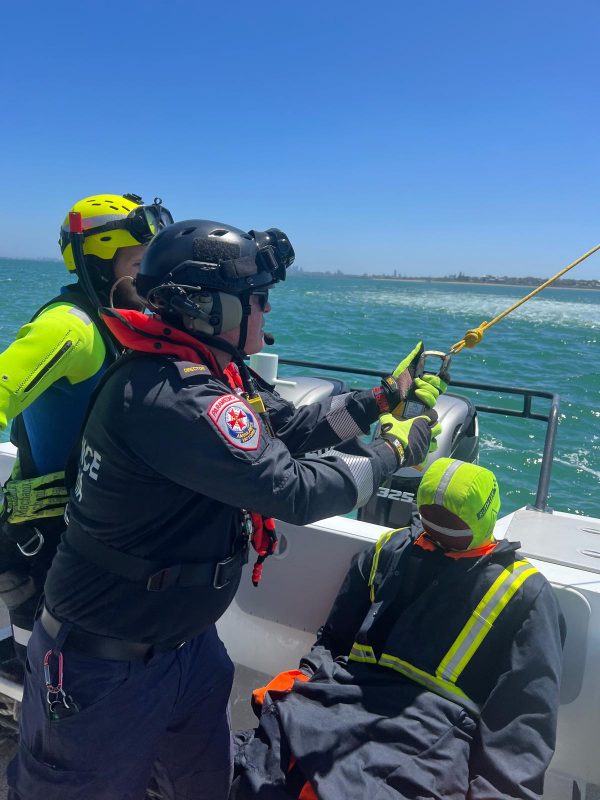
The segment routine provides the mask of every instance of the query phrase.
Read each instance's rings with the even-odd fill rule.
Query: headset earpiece
[[[222,292],[206,291],[189,296],[189,301],[193,303],[196,308],[195,314],[184,314],[184,323],[189,330],[201,332],[210,335],[216,335],[234,329],[239,326],[242,320],[242,305],[239,299],[234,295]]]

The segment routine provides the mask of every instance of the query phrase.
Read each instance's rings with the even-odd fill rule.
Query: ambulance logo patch
[[[258,447],[260,435],[260,425],[257,415],[235,395],[225,395],[214,401],[208,409],[208,415],[225,439],[238,448],[244,450],[254,450]]]

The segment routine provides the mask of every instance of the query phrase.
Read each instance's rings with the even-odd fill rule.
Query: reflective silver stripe
[[[447,468],[443,474],[437,487],[433,501],[433,505],[442,505],[444,496],[452,477],[464,462],[458,461],[453,461]]]
[[[496,619],[508,604],[516,592],[527,578],[538,571],[527,562],[523,560],[514,563],[511,567],[503,570],[485,594],[436,670],[436,675],[443,680],[454,683],[462,673],[491,629]]]
[[[68,313],[73,315],[79,318],[87,325],[91,324],[91,320],[87,313],[80,309],[76,307],[72,307]]]
[[[348,394],[334,396],[331,401],[330,410],[327,415],[326,420],[341,441],[346,441],[361,435],[364,433],[347,409],[346,404],[346,400]]]
[[[378,662],[380,666],[391,668],[408,678],[423,686],[434,693],[462,706],[476,716],[480,715],[481,711],[480,707],[455,685],[447,682],[418,668],[411,664],[389,654],[383,653]]]
[[[362,456],[358,456],[337,452],[336,455],[344,461],[350,470],[357,487],[357,499],[355,507],[357,508],[367,503],[374,491],[374,486],[373,471],[370,459]]]
[[[116,214],[108,214],[92,217],[82,218],[82,226],[85,231],[92,228],[101,226],[109,222],[121,220],[127,217],[127,213],[118,213]],[[68,223],[61,225],[61,230],[68,233],[70,229]]]
[[[18,627],[19,626],[12,625],[13,636],[15,643],[19,644],[23,646],[27,646],[29,640],[32,634],[32,631]]]

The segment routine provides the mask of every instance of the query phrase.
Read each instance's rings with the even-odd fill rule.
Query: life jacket
[[[68,499],[64,470],[40,474],[33,455],[31,442],[22,412],[14,418],[11,429],[11,442],[17,447],[18,457],[10,477],[3,488],[3,503],[0,513],[0,521],[7,536],[18,548],[22,556],[33,557],[39,553],[48,537],[52,539],[55,547],[57,543],[57,532],[65,526],[61,522]],[[106,352],[105,364],[116,357],[118,350],[112,337],[99,323],[98,313],[78,284],[71,284],[37,310],[30,322],[34,321],[49,307],[56,304],[71,305],[84,311],[91,319],[102,337]]]

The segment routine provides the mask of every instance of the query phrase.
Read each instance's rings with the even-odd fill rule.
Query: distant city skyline
[[[283,228],[295,246],[298,262],[307,270],[343,270],[350,273],[404,271],[433,277],[451,273],[549,276],[600,241],[600,177],[597,33],[600,23],[600,5],[594,0],[528,0],[522,3],[483,3],[478,0],[431,0],[419,4],[384,0],[372,9],[351,0],[295,4],[260,0],[249,14],[247,4],[234,0],[221,7],[180,0],[156,12],[140,0],[104,0],[102,6],[49,4],[7,4],[3,11],[3,29],[24,35],[5,35],[0,60],[4,76],[0,146],[3,192],[0,220],[0,253],[13,258],[59,257],[57,230],[73,201],[94,193],[137,192],[150,201],[158,194],[177,219],[205,216],[247,229]],[[575,269],[578,279],[600,279],[600,255]]]
[[[391,273],[364,273],[360,275],[352,273],[346,273],[342,270],[327,271],[306,270],[300,268],[292,270],[292,274],[330,277],[360,277],[371,279],[391,280],[417,282],[450,282],[481,283],[491,285],[521,285],[529,287],[537,287],[553,276],[538,277],[534,276],[517,276],[482,274],[484,275],[468,275],[462,272],[441,276],[406,274],[400,273],[396,270]],[[552,283],[548,288],[554,287],[558,288],[571,287],[600,289],[600,279],[590,279],[568,278],[568,274],[564,278],[560,278]]]

